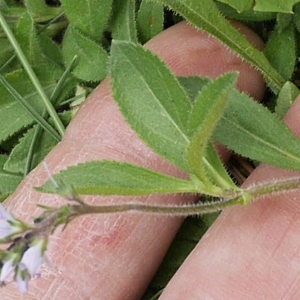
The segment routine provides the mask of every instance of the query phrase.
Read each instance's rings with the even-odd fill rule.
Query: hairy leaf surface
[[[105,50],[102,47],[92,40],[85,36],[76,29],[71,26],[69,26],[65,34],[63,45],[63,54],[65,61],[66,65],[69,65],[74,58],[74,56],[78,56],[76,66],[73,71],[74,75],[83,80],[90,81],[98,81],[102,79],[106,76],[107,54]]]
[[[113,39],[120,40],[130,41],[136,43],[137,41],[137,31],[136,26],[135,15],[136,5],[135,0],[114,0],[114,6],[112,20],[112,35]]]
[[[143,44],[152,38],[163,30],[164,14],[164,9],[162,5],[160,4],[147,2],[143,1],[140,6],[139,8],[137,22],[139,37],[139,39],[142,43]]]
[[[195,188],[192,182],[175,178],[162,174],[137,166],[125,163],[109,161],[95,161],[82,164],[67,169],[54,176],[54,180],[61,183],[74,186],[77,193],[85,195],[144,195],[151,194],[174,193],[184,193],[195,189]],[[53,193],[57,193],[57,187],[54,186],[52,181],[49,181],[38,189],[44,192]]]
[[[65,13],[71,25],[76,28],[89,37],[97,41],[101,41],[102,34],[104,30],[111,12],[112,6],[112,0],[101,0],[100,2],[97,0],[75,0],[77,1],[69,0],[61,0],[62,5]]]
[[[249,158],[275,166],[292,170],[300,171],[300,142],[297,138],[277,116],[273,114],[266,108],[252,100],[246,95],[235,90],[230,99],[227,108],[218,125],[215,131],[214,136],[217,141],[225,145],[230,149]]]
[[[241,57],[257,68],[265,77],[270,86],[277,94],[283,85],[284,81],[280,75],[270,64],[264,55],[258,50],[236,29],[223,17],[217,8],[213,0],[158,0],[151,0],[153,1],[165,4],[184,17],[192,24],[200,29],[204,30],[216,37],[218,39]]]
[[[127,42],[116,41],[112,43],[111,58],[111,66],[112,86],[114,97],[127,121],[145,142],[155,151],[183,170],[188,170],[186,159],[187,148],[189,144],[188,131],[188,118],[191,107],[191,103],[188,97],[176,79],[162,61],[150,52],[138,45]]]

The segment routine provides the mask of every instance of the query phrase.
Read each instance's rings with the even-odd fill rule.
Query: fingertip
[[[237,87],[242,91],[250,95],[256,99],[261,100],[265,91],[265,83],[261,74],[246,62],[241,59],[227,47],[221,44],[218,40],[207,33],[196,29],[185,22],[181,22],[166,30],[148,42],[145,46],[163,59],[172,70],[176,76],[188,77],[189,76],[201,76],[215,79],[225,73],[236,71],[240,73]],[[264,46],[263,42],[260,37],[245,25],[237,21],[231,21],[234,27],[236,27],[258,50],[262,50]]]

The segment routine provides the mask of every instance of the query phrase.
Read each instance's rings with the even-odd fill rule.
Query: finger
[[[76,220],[62,232],[56,232],[51,239],[46,253],[54,268],[42,269],[42,278],[31,282],[30,293],[23,299],[53,299],[53,295],[58,299],[138,299],[146,287],[163,257],[182,220],[175,218],[157,217],[139,214],[129,214],[125,215],[107,215],[84,217]],[[142,143],[125,122],[112,98],[109,88],[109,81],[105,80],[96,90],[80,110],[68,128],[65,138],[50,154],[45,161],[53,173],[72,165],[87,161],[107,159],[130,162],[175,176],[183,176],[183,174],[157,156]],[[164,59],[177,75],[205,75],[214,77],[230,70],[242,71],[239,86],[251,94],[257,96],[261,95],[264,89],[264,84],[260,75],[211,37],[192,28],[183,22],[166,31],[146,45]],[[43,195],[34,191],[32,187],[41,185],[48,179],[45,170],[40,167],[31,173],[23,184],[7,203],[13,207],[14,214],[23,218],[28,218],[37,214],[36,203],[55,206],[65,203],[63,199],[50,195]],[[155,203],[179,203],[189,201],[188,197],[181,195],[174,196],[152,196],[137,200]],[[120,201],[128,201],[128,199],[113,198],[87,197],[89,203],[116,203]],[[4,299],[20,299],[16,289],[12,285],[0,291]],[[262,45],[254,34],[241,25],[242,30],[257,44]],[[244,84],[253,80],[257,85]]]
[[[169,285],[160,299],[165,300],[184,299],[188,300],[201,299],[229,299],[233,300],[244,299],[300,299],[299,281],[300,269],[300,189],[279,195],[266,197],[245,207],[235,207],[224,211],[193,251]],[[286,179],[300,175],[296,173],[264,165],[260,165],[245,182],[245,186],[253,186],[260,183]],[[285,122],[300,139],[300,122],[299,118],[300,104],[300,96],[286,116]]]

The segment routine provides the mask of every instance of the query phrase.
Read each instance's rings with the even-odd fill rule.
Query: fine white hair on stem
[[[57,182],[55,180],[46,162],[44,161],[42,161],[42,164],[49,178],[53,184],[56,188],[59,188],[59,186]]]

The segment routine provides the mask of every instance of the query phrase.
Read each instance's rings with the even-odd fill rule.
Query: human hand
[[[131,213],[122,215],[107,215],[83,217],[75,221],[62,232],[57,231],[50,241],[47,255],[53,266],[42,270],[42,278],[31,282],[29,293],[22,299],[139,299],[156,270],[181,223],[182,219]],[[264,292],[270,294],[265,297],[273,300],[278,289],[291,286],[291,291],[296,292],[292,284],[298,270],[286,262],[293,257],[297,266],[297,252],[296,224],[291,223],[297,217],[297,206],[289,200],[278,202],[275,197],[245,207],[229,209],[224,212],[172,281],[161,298],[168,299],[255,299]],[[80,111],[69,127],[63,142],[56,147],[46,159],[47,164],[53,173],[77,163],[93,160],[109,159],[134,163],[175,176],[185,176],[154,154],[135,135],[124,121],[111,97],[109,90],[109,82],[105,81],[100,85]],[[261,76],[247,65],[206,34],[200,33],[182,23],[168,30],[148,43],[147,47],[151,49],[167,62],[176,75],[181,76],[197,75],[215,77],[231,70],[239,70],[241,74],[238,85],[240,89],[247,92],[257,99],[261,98],[264,91],[264,84]],[[6,204],[12,206],[13,213],[22,219],[29,220],[36,212],[36,203],[52,206],[59,205],[63,199],[50,195],[44,195],[34,191],[33,187],[38,186],[48,179],[45,170],[39,167],[32,173]],[[151,203],[183,203],[194,200],[184,195],[171,196],[153,196],[137,200]],[[269,175],[278,177],[285,172],[262,166],[251,177],[253,182],[257,182]],[[21,299],[18,290],[11,284],[0,291],[1,299]],[[92,203],[116,203],[128,199],[91,197],[86,199]],[[276,274],[271,279],[273,263],[269,256],[275,253],[279,255],[274,268],[281,274],[280,279]],[[256,44],[261,46],[261,41],[250,31],[242,26],[244,33]],[[287,120],[290,124],[295,124],[296,119],[292,109]],[[290,278],[283,287],[276,282],[283,282],[283,274]],[[260,291],[267,283],[275,286]],[[292,229],[292,241],[286,241],[290,236],[290,229]],[[293,251],[285,248],[292,245]],[[279,259],[283,253],[287,256]],[[222,149],[223,157],[227,156]],[[258,244],[260,251],[255,250]],[[284,213],[280,213],[281,205]]]

